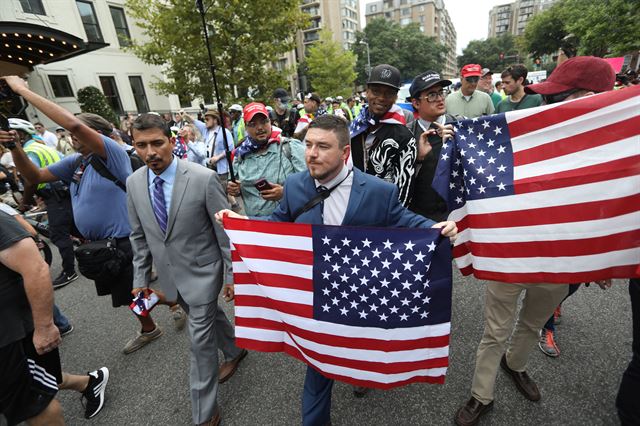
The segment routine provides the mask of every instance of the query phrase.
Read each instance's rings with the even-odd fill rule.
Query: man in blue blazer
[[[305,140],[305,155],[308,171],[297,173],[289,176],[284,185],[284,195],[275,211],[269,216],[261,219],[272,221],[317,224],[383,227],[442,228],[442,235],[452,238],[457,234],[456,223],[451,221],[437,223],[411,212],[402,206],[398,200],[398,187],[357,169],[349,170],[344,164],[350,153],[348,124],[341,118],[331,115],[325,115],[317,118],[309,125]],[[302,402],[303,426],[322,426],[330,424],[331,393],[334,382],[308,366],[305,381]],[[220,223],[224,215],[239,218],[247,218],[228,210],[222,210],[215,216]]]

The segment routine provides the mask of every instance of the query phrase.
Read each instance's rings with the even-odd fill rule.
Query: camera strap
[[[349,170],[346,176],[339,182],[331,188],[327,188],[322,186],[317,188],[320,191],[312,198],[298,211],[294,214],[292,218],[292,223],[302,214],[310,210],[318,204],[322,202],[328,198],[333,191],[335,189],[339,186],[350,176],[351,170]]]

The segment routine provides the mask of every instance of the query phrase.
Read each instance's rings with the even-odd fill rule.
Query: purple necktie
[[[163,232],[166,232],[167,226],[167,214],[163,186],[164,181],[160,176],[156,176],[154,180],[153,197],[153,207],[154,213],[159,225]]]

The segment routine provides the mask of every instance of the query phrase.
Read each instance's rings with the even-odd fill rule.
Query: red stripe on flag
[[[264,352],[284,352],[287,346],[284,342],[273,342],[263,341],[245,338],[240,337],[236,337],[235,343],[238,347],[250,350]]]
[[[515,189],[517,194],[521,194],[546,190],[556,189],[573,186],[610,180],[633,176],[640,175],[640,155],[639,155],[590,166],[554,173],[517,180]]]
[[[613,91],[603,94],[595,96],[588,96],[572,101],[568,104],[550,108],[514,121],[508,125],[511,138],[517,137],[544,127],[551,126],[594,111],[631,98],[640,94],[640,86],[634,86],[621,90]]]
[[[468,228],[478,229],[483,228],[503,228],[577,222],[609,218],[631,213],[637,211],[640,204],[640,194],[635,194],[630,196],[613,199],[558,206],[513,211],[466,215],[461,220],[456,222],[459,233]]]
[[[636,116],[627,120],[616,123],[613,125],[594,129],[590,131],[556,140],[551,143],[546,144],[520,151],[514,153],[514,166],[520,166],[566,155],[589,149],[632,137],[637,135],[640,124],[640,117]]]
[[[346,337],[325,333],[313,332],[296,327],[289,324],[285,324],[286,331],[294,334],[311,341],[325,345],[355,349],[372,350],[377,350],[387,352],[401,351],[426,348],[425,349],[445,347],[449,344],[449,335],[408,340],[387,340],[366,338]],[[264,323],[262,319],[245,317],[239,318],[236,317],[236,325],[239,325],[250,328],[266,328],[274,330],[279,330],[283,328],[283,325],[278,326],[268,323]],[[272,326],[280,328],[271,328]]]
[[[328,355],[317,352],[297,344],[299,350],[309,357],[319,362],[332,365],[383,374],[392,374],[409,373],[414,371],[423,369],[444,368],[448,367],[448,357],[424,359],[418,361],[385,363],[380,362],[359,360]],[[290,335],[293,341],[296,342],[296,336]]]
[[[471,266],[460,269],[464,276],[473,274],[477,279],[511,283],[540,283],[563,284],[586,282],[590,282],[612,278],[617,279],[624,279],[640,277],[636,272],[637,265],[626,265],[600,269],[602,270],[585,271],[569,273],[558,273],[540,272],[524,273],[510,272],[504,273],[493,271],[488,271],[476,269]]]
[[[308,318],[313,318],[313,307],[310,305],[306,305],[289,302],[285,302],[260,296],[246,295],[235,295],[235,303],[236,307],[261,307],[275,310],[283,312],[287,314]]]
[[[634,248],[640,246],[640,229],[632,231],[598,237],[570,240],[555,240],[503,243],[483,243],[467,242],[453,248],[453,255],[458,258],[464,256],[471,250],[474,256],[497,258],[557,257],[580,256],[599,254]]]
[[[281,235],[305,237],[312,237],[312,226],[307,224],[301,224],[282,222],[275,222],[255,220],[233,219],[225,216],[223,219],[223,224],[225,229],[230,230],[247,231],[251,232]]]
[[[237,284],[259,284],[271,287],[280,288],[285,288],[306,291],[313,291],[313,281],[309,279],[301,278],[288,275],[278,274],[256,273],[234,273],[234,282]]]
[[[249,328],[266,330],[279,331],[285,331],[285,324],[279,321],[275,321],[263,318],[258,318],[242,317],[235,314],[235,327],[245,327]]]
[[[262,246],[252,245],[234,244],[234,249],[241,257],[257,259],[270,260],[295,263],[307,265],[313,265],[313,251]]]

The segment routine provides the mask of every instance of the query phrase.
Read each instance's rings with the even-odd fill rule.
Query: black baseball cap
[[[382,64],[375,67],[371,70],[371,73],[367,84],[379,84],[389,86],[399,90],[401,85],[401,80],[400,71],[396,67],[386,64]]]
[[[289,98],[288,92],[283,88],[276,88],[273,93],[272,98],[278,98],[284,101],[288,100]]]
[[[449,80],[441,78],[440,74],[434,71],[427,71],[415,77],[409,89],[410,96],[406,98],[407,103],[412,101],[410,100],[416,98],[421,92],[430,88],[436,85],[448,86],[453,83]]]

